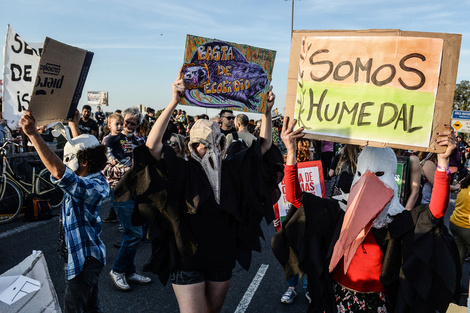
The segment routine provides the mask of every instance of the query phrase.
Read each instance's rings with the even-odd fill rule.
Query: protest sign
[[[308,192],[316,195],[320,197],[326,198],[325,191],[325,187],[323,174],[322,165],[321,161],[310,161],[306,162],[301,162],[297,163],[298,171],[298,175],[300,186],[303,192]],[[276,218],[280,218],[282,224],[284,220],[288,210],[289,210],[289,203],[286,198],[286,190],[284,178],[279,185],[281,192],[281,196],[275,206],[275,214]]]
[[[108,106],[108,92],[102,91],[89,91],[88,94],[88,103],[89,105]]]
[[[225,108],[239,111],[259,113],[264,113],[266,109],[266,102],[267,92],[270,85],[276,52],[242,44],[231,43],[209,38],[187,35],[184,62],[182,73],[186,89],[184,96],[181,100],[181,104],[210,108]]]
[[[35,113],[38,125],[46,125],[56,121],[62,121],[72,118],[79,101],[94,53],[59,42],[50,38],[46,37],[33,92],[30,103],[29,109]]]
[[[439,150],[435,144],[435,131],[450,122],[460,47],[461,35],[453,34],[410,32],[395,30],[370,30],[366,31],[294,31],[291,48],[286,105],[286,115],[297,118],[299,126],[304,127],[308,138],[382,147],[387,146],[409,149],[425,150],[435,152]]]
[[[452,115],[451,124],[456,131],[460,133],[470,133],[470,111],[453,110]]]
[[[27,43],[8,25],[7,30],[4,51],[3,86],[3,105],[2,107],[3,117],[7,122],[9,127],[13,129],[17,127],[23,110],[27,109],[33,89],[43,43]]]

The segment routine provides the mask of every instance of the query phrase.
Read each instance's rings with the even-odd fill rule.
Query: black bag
[[[234,133],[231,133],[233,137],[233,140],[226,153],[225,156],[226,160],[231,158],[236,154],[241,151],[248,149],[248,146],[246,142],[242,139],[238,137],[238,133],[236,132],[232,132]]]
[[[48,200],[40,198],[40,196],[36,194],[30,194],[26,196],[25,203],[25,213],[24,217],[26,221],[30,221],[47,220],[52,218],[52,209],[50,204]]]

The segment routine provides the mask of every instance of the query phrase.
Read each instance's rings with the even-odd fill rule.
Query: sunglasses
[[[167,141],[167,144],[172,147],[174,147],[178,146],[178,143],[173,141]]]
[[[229,120],[234,120],[235,116],[222,116],[228,119]]]

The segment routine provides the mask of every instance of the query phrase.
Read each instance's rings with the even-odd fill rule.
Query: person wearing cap
[[[132,197],[137,199],[132,222],[141,223],[149,221],[149,233],[153,248],[152,257],[146,268],[157,274],[164,285],[170,278],[181,312],[220,312],[222,308],[236,261],[246,270],[251,264],[251,250],[259,251],[261,231],[260,223],[264,217],[268,221],[275,219],[272,207],[280,193],[274,194],[282,174],[282,156],[277,148],[272,146],[271,127],[263,127],[260,138],[250,147],[229,160],[222,160],[225,149],[225,138],[216,122],[199,118],[191,129],[189,147],[191,160],[187,161],[177,156],[172,148],[162,144],[164,131],[172,113],[185,90],[183,81],[180,77],[172,84],[172,99],[157,120],[148,137],[146,145],[134,149],[134,166],[123,178],[115,188],[115,198],[122,200]],[[264,121],[271,121],[271,108],[274,103],[274,95],[270,89],[267,95],[268,110],[262,117]],[[248,180],[253,184],[244,184]],[[262,125],[270,126],[268,122]]]
[[[67,263],[66,269],[65,312],[102,312],[98,301],[98,281],[106,260],[106,249],[101,237],[102,227],[100,215],[102,202],[109,194],[109,185],[101,172],[106,162],[106,147],[100,145],[96,137],[89,134],[80,135],[72,139],[65,130],[62,124],[63,135],[69,139],[64,148],[64,162],[50,149],[37,130],[36,121],[32,112],[26,110],[20,121],[20,125],[32,143],[42,161],[51,174],[51,181],[62,189],[65,195],[64,204],[62,208],[61,221],[60,242],[64,244],[60,246],[61,255]]]

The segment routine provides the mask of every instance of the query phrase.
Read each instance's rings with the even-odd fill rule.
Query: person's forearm
[[[45,166],[49,171],[53,177],[57,179],[61,179],[65,172],[65,166],[57,155],[50,149],[46,143],[38,133],[29,136],[30,140],[37,152],[41,160]]]
[[[168,105],[155,122],[147,138],[146,145],[149,149],[154,158],[158,160],[160,159],[161,151],[163,146],[162,141],[163,135],[165,131],[172,114],[178,103],[174,98],[173,98]]]
[[[263,114],[262,118],[260,134],[260,138],[261,138],[265,139],[262,141],[261,148],[261,152],[263,156],[270,148],[272,144],[272,115],[271,110],[268,109],[265,114]]]
[[[68,125],[71,131],[72,137],[73,138],[74,138],[81,135],[78,125],[71,121],[67,123],[69,124]]]

